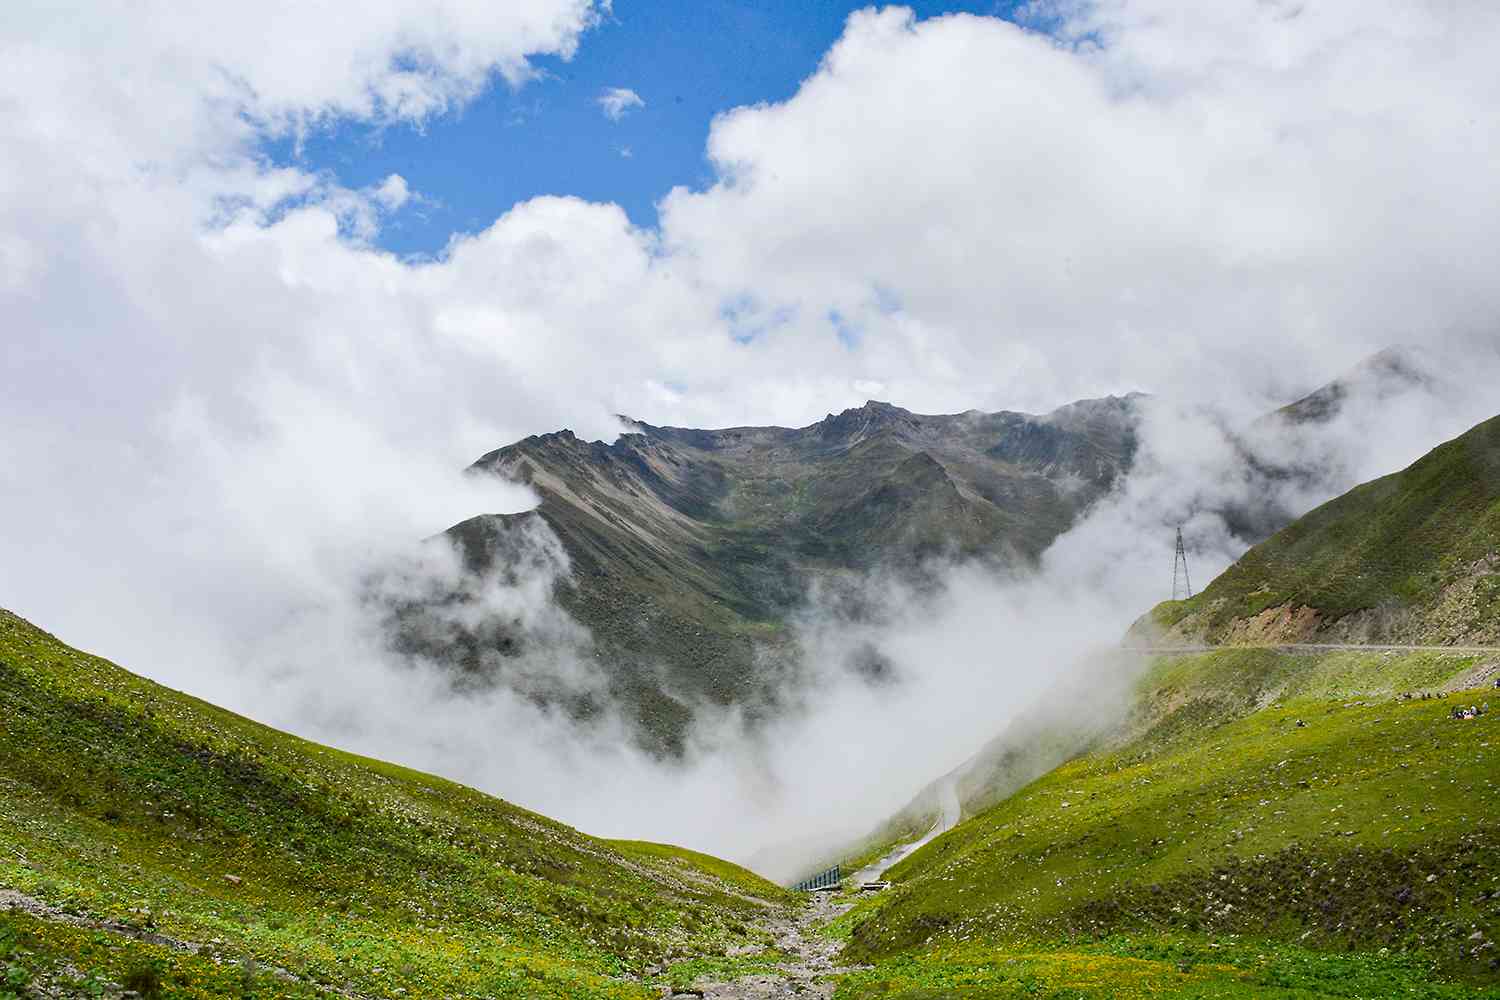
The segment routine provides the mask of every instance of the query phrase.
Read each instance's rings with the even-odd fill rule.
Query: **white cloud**
[[[807,422],[875,394],[922,411],[1047,407],[1080,396],[1141,387],[1215,405],[1215,415],[1251,415],[1390,343],[1451,336],[1492,351],[1500,324],[1500,206],[1490,190],[1500,157],[1500,9],[1464,0],[1439,7],[1334,0],[1301,7],[1132,0],[1042,7],[1066,16],[1061,40],[990,19],[958,16],[918,22],[901,9],[858,12],[817,70],[788,101],[725,111],[708,140],[717,183],[665,196],[660,232],[635,229],[620,207],[555,196],[521,203],[478,233],[456,234],[441,260],[409,264],[372,247],[383,218],[413,196],[399,177],[365,190],[260,159],[256,143],[344,117],[379,123],[419,120],[463,104],[495,78],[522,85],[533,53],[571,54],[596,12],[577,0],[475,5],[378,2],[347,7],[25,5],[0,24],[0,510],[15,529],[0,534],[0,600],[69,638],[200,694],[322,736],[421,682],[374,669],[380,653],[348,639],[348,586],[368,560],[474,513],[525,508],[526,492],[466,481],[456,470],[497,444],[567,425],[588,438],[616,433],[615,412],[681,425]],[[612,769],[574,760],[581,796],[567,800],[492,760],[549,759],[520,724],[430,731],[392,708],[405,727],[369,727],[361,743],[547,807],[584,826],[635,819]],[[1360,473],[1386,469],[1488,405],[1457,387],[1453,407],[1368,415]],[[1126,511],[1101,631],[1139,609],[1154,525]],[[1163,420],[1159,453],[1213,451],[1187,418]],[[1115,550],[1082,534],[1055,554],[1081,575],[1104,571],[1084,555]],[[732,759],[713,758],[728,795],[754,784]],[[702,847],[754,833],[742,817],[738,833],[706,825],[692,833]],[[1181,499],[1143,480],[1139,512]],[[817,804],[783,800],[763,810],[785,822]],[[1409,434],[1393,452],[1376,448],[1384,432]]]
[[[1500,292],[1482,277],[1498,260],[1490,234],[1500,221],[1484,193],[1486,167],[1500,147],[1500,124],[1489,109],[1500,90],[1500,70],[1485,49],[1500,36],[1500,15],[1491,4],[1463,3],[1436,8],[1320,2],[1300,16],[1252,1],[1205,7],[1164,1],[1065,5],[1071,45],[992,19],[956,16],[918,22],[901,8],[858,12],[819,69],[788,102],[736,109],[715,120],[708,151],[722,178],[708,192],[676,191],[663,204],[665,242],[698,262],[723,295],[753,299],[761,315],[794,315],[806,330],[833,308],[865,331],[858,364],[878,379],[889,371],[897,399],[1033,405],[1103,389],[1191,387],[1252,378],[1269,390],[1288,373],[1335,370],[1388,343],[1459,329],[1493,332]]]
[[[374,188],[372,196],[385,210],[391,211],[397,210],[407,203],[411,196],[407,182],[401,175],[392,173],[382,183]]]
[[[644,101],[634,90],[627,88],[614,87],[603,90],[596,100],[606,117],[613,121],[620,121],[629,111],[646,106]]]

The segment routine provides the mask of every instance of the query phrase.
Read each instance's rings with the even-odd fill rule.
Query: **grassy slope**
[[[1500,551],[1500,418],[1495,418],[1438,448],[1401,473],[1368,483],[1321,507],[1252,550],[1192,600],[1161,605],[1153,614],[1154,622],[1220,641],[1234,624],[1277,606],[1315,608],[1326,623],[1360,611],[1391,606],[1430,611],[1445,589],[1471,574],[1475,563]],[[1500,618],[1500,576],[1488,575],[1478,582],[1459,616],[1465,626],[1486,637]],[[1433,633],[1434,621],[1426,634],[1406,636],[1440,641],[1460,637]]]
[[[102,659],[81,653],[0,610],[0,888],[21,892],[52,908],[43,916],[0,911],[0,970],[15,980],[57,983],[89,995],[85,980],[160,982],[164,996],[327,996],[339,991],[382,996],[645,997],[655,992],[633,978],[672,955],[714,955],[757,936],[747,922],[789,899],[781,890],[731,865],[671,847],[607,843],[451,782],[299,740],[134,676]],[[196,953],[174,948],[164,938],[203,945]]]
[[[1500,996],[1493,948],[1472,952],[1500,931],[1500,730],[1500,711],[1472,723],[1447,720],[1448,699],[1406,700],[1399,695],[1473,680],[1484,672],[1473,657],[1353,653],[1295,657],[1258,650],[1230,650],[1162,663],[1143,680],[1134,736],[1121,745],[1076,759],[959,827],[893,870],[894,890],[862,903],[832,931],[850,936],[845,958],[876,964],[842,983],[838,997],[1181,996]]]

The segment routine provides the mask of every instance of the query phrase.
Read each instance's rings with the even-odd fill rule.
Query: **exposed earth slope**
[[[9,613],[0,610],[0,997],[85,996],[207,997],[654,997],[670,981],[672,959],[694,956],[696,971],[735,965],[725,952],[762,943],[768,935],[754,926],[784,910],[790,896],[742,868],[660,844],[609,843],[451,782],[303,741],[139,678],[105,660],[77,651]]]
[[[1161,605],[1138,628],[1139,633],[1162,632],[1161,642],[1349,642],[1478,645],[1500,644],[1500,418],[1495,418],[1429,453],[1405,471],[1365,484],[1317,509],[1257,546],[1192,600]]]

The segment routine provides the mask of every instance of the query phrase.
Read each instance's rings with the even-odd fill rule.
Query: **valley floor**
[[[803,909],[794,915],[784,915],[765,925],[775,943],[744,955],[720,969],[700,973],[695,962],[680,963],[671,970],[672,985],[678,990],[668,996],[680,998],[700,997],[706,1000],[773,1000],[792,996],[818,1000],[832,1000],[837,979],[851,971],[841,966],[836,958],[842,943],[821,931],[850,909],[852,903],[825,893],[810,894]]]
[[[1004,998],[1500,998],[1500,696],[1493,687],[1500,665],[1490,654],[1229,649],[1159,660],[1139,683],[1137,710],[1119,733],[900,858],[883,893],[796,897],[727,862],[665,845],[600,840],[453,783],[296,739],[143,680],[0,611],[0,1000],[72,997],[543,998],[646,1000],[672,995],[720,1000],[1000,1000]],[[1457,705],[1478,707],[1477,719],[1454,719]]]

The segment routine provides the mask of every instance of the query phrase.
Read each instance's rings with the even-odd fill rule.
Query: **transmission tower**
[[[1173,601],[1191,598],[1193,593],[1188,572],[1187,557],[1182,532],[1179,525],[1176,535],[1176,545],[1174,561]]]

